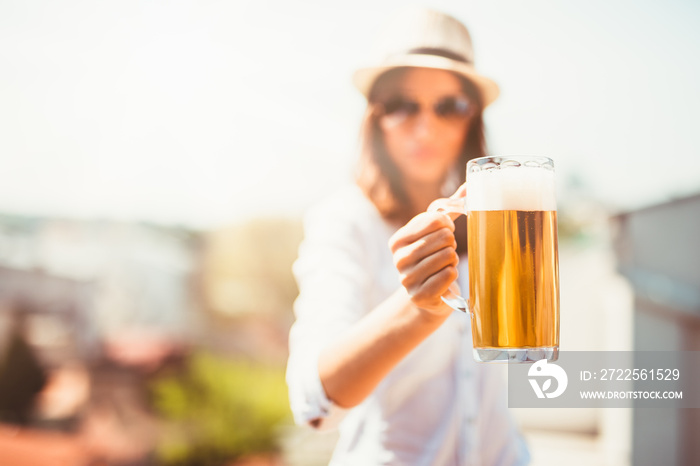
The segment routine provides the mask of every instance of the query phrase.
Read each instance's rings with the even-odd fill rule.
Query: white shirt
[[[468,315],[455,311],[443,325],[404,358],[360,405],[348,411],[336,406],[327,398],[318,374],[318,358],[322,348],[392,294],[400,285],[398,273],[394,266],[388,242],[395,229],[383,220],[373,205],[356,186],[339,193],[310,211],[305,218],[305,237],[293,269],[301,292],[295,303],[296,320],[290,332],[290,355],[287,370],[287,380],[292,410],[297,424],[313,423],[322,429],[339,427],[340,436],[330,464],[360,466],[387,465],[427,466],[468,465],[478,466],[527,464],[530,458],[528,450],[507,409],[507,391],[498,367],[474,362],[472,354],[471,328]],[[460,289],[468,290],[466,257],[460,260]]]

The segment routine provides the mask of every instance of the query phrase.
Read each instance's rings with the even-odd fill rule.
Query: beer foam
[[[523,211],[556,211],[554,175],[553,170],[531,167],[521,166],[517,167],[504,167],[467,173],[467,194],[466,207],[468,211],[518,210]]]

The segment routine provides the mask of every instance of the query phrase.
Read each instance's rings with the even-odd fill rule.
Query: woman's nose
[[[415,136],[421,139],[427,139],[433,137],[435,134],[436,125],[438,124],[437,117],[433,111],[428,109],[421,109],[421,111],[415,116],[413,130]]]

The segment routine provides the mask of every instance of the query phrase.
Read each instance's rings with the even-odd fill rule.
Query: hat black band
[[[438,56],[460,62],[469,64],[472,62],[461,55],[457,53],[447,50],[439,48],[416,48],[408,51],[409,54],[413,54],[428,55]]]

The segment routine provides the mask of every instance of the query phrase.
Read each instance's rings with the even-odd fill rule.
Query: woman
[[[290,355],[287,376],[294,419],[321,429],[339,426],[340,436],[331,464],[364,465],[388,464],[407,465],[520,465],[529,462],[528,451],[505,406],[505,388],[493,366],[477,365],[471,355],[471,330],[467,315],[453,312],[440,298],[460,275],[458,282],[466,291],[466,238],[462,221],[459,227],[445,214],[425,212],[431,202],[452,192],[464,182],[466,161],[485,153],[481,111],[499,95],[496,84],[474,72],[470,37],[465,27],[454,18],[434,11],[414,10],[401,17],[387,30],[386,53],[381,65],[360,69],[353,80],[369,101],[362,132],[363,143],[357,187],[339,194],[310,211],[305,222],[305,237],[294,270],[301,292],[294,306],[297,319],[290,333]]]

